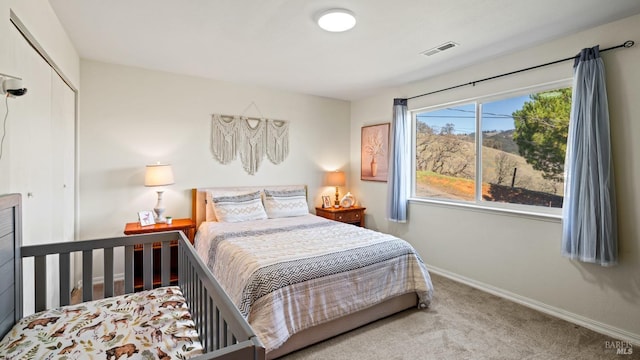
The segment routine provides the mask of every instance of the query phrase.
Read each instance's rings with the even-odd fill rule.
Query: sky
[[[475,132],[475,104],[471,103],[434,111],[418,113],[418,120],[426,123],[437,131],[443,126],[448,123],[453,123],[455,126],[455,133],[460,134],[471,133]],[[515,129],[514,124],[511,114],[515,111],[521,109],[523,104],[530,99],[528,95],[514,97],[493,102],[487,102],[483,103],[482,131],[495,130],[502,131]]]

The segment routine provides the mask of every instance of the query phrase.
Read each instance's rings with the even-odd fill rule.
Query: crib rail
[[[250,326],[216,280],[190,244],[186,242],[178,247],[179,284],[185,297],[191,305],[190,309],[193,317],[196,321],[196,328],[206,349],[212,352],[203,356],[202,359],[265,359],[265,349],[253,332]]]
[[[104,297],[114,296],[114,249],[124,248],[124,293],[130,293],[134,291],[134,249],[136,245],[143,246],[143,256],[142,261],[144,289],[151,289],[153,280],[153,258],[152,253],[154,244],[161,247],[162,286],[169,286],[170,263],[170,248],[171,242],[182,238],[185,242],[184,235],[179,232],[158,233],[102,239],[22,246],[22,255],[23,261],[28,258],[34,258],[35,290],[35,311],[41,311],[46,309],[47,257],[58,256],[60,306],[70,305],[73,286],[70,281],[70,272],[73,253],[82,253],[82,302],[93,300],[94,277],[93,270],[94,254],[101,249],[104,271]]]
[[[70,281],[72,254],[81,252],[82,264],[82,301],[93,300],[94,277],[93,272],[94,254],[101,249],[104,271],[104,297],[114,296],[114,253],[124,249],[124,293],[134,292],[134,248],[142,245],[143,251],[142,261],[144,289],[151,289],[153,282],[153,247],[160,247],[161,275],[162,286],[169,286],[170,278],[171,243],[178,241],[178,283],[186,299],[202,343],[206,353],[193,360],[217,359],[230,360],[251,359],[260,360],[265,359],[264,348],[246,321],[198,256],[193,247],[182,232],[175,231],[102,239],[23,246],[20,251],[24,266],[26,259],[33,258],[35,290],[35,311],[46,310],[47,288],[47,259],[56,255],[58,259],[60,306],[70,304],[73,285]]]

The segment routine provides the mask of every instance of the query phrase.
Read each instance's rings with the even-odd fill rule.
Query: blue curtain
[[[573,259],[608,266],[617,264],[617,231],[613,167],[611,151],[608,105],[605,83],[604,64],[597,47],[582,50],[574,65],[572,107],[569,128],[565,166],[565,191],[563,209],[563,222],[562,255]]]
[[[409,126],[407,116],[407,99],[394,99],[393,112],[393,117],[391,125],[390,144],[389,176],[388,183],[387,219],[396,222],[406,222],[407,218],[407,201],[409,185],[409,177],[410,171],[409,167],[410,153],[408,137],[409,131]]]

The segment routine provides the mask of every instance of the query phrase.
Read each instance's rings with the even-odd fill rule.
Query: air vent
[[[438,46],[427,50],[420,53],[426,56],[431,56],[451,48],[459,46],[460,45],[454,42],[450,41],[449,41]]]

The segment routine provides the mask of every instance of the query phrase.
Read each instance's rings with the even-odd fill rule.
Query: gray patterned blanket
[[[198,252],[256,332],[269,351],[278,347],[293,333],[365,308],[398,295],[415,291],[422,307],[427,307],[431,299],[432,286],[427,269],[413,247],[405,241],[389,235],[309,215],[300,217],[254,221],[247,223],[205,223],[200,227],[195,242]]]

